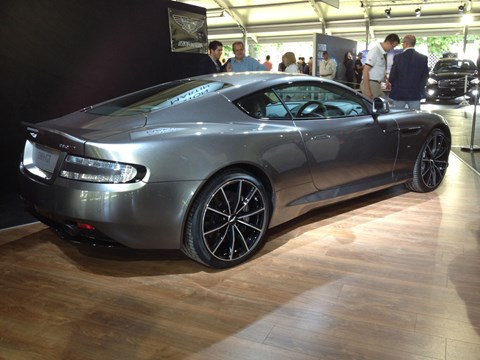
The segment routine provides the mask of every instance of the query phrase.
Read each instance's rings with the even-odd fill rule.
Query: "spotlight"
[[[420,17],[421,15],[421,8],[419,7],[415,9],[415,15],[416,17]]]
[[[391,8],[387,8],[386,10],[385,8],[385,13],[387,18],[391,18]]]
[[[462,5],[458,6],[458,12],[461,16],[462,15],[464,14],[465,6],[465,5]]]

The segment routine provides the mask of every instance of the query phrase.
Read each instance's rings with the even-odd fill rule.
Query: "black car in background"
[[[478,82],[478,71],[474,62],[470,60],[465,60],[453,58],[446,58],[438,60],[430,74],[427,84],[426,90],[427,100],[453,100],[460,101],[465,99],[474,100]]]

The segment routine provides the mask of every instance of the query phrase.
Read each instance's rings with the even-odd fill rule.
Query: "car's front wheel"
[[[435,129],[427,138],[422,147],[417,157],[413,173],[413,178],[410,182],[406,183],[407,188],[413,191],[420,192],[427,192],[435,190],[441,183],[446,173],[448,165],[448,160],[450,149],[450,140],[443,131],[439,129]]]
[[[264,243],[270,215],[270,207],[265,189],[261,182],[249,173],[238,169],[230,169],[217,175],[209,181],[197,196],[189,213],[185,230],[185,238],[182,250],[189,257],[205,265],[216,268],[228,268],[239,264],[250,258]]]

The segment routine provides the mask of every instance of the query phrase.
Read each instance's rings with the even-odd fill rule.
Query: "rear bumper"
[[[51,184],[43,183],[34,178],[21,166],[19,180],[20,194],[31,213],[41,221],[70,237],[87,238],[92,241],[97,240],[112,244],[118,243],[128,247],[140,249],[179,249],[182,245],[184,222],[192,198],[201,183],[200,181],[154,183],[116,184],[97,184],[61,179],[57,179]],[[89,230],[88,226],[92,226],[95,230]],[[83,223],[88,225],[85,230]]]

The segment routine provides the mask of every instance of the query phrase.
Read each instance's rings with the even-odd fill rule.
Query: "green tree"
[[[453,36],[439,36],[424,38],[417,39],[417,44],[427,44],[429,53],[435,55],[440,58],[445,53],[450,51],[452,44],[457,43],[463,43],[463,36],[455,35]]]
[[[464,35],[452,35],[450,36],[434,36],[426,38],[417,38],[417,44],[427,44],[429,53],[435,55],[440,58],[445,53],[450,52],[453,44],[463,44],[464,40]],[[480,43],[480,35],[468,35],[467,40],[470,43]]]
[[[224,49],[224,53],[223,51],[225,58],[227,58],[228,59],[233,53],[232,45],[230,44],[224,44],[223,49]]]

